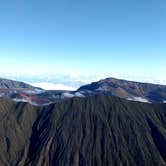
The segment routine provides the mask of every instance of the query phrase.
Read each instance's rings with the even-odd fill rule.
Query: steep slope
[[[3,166],[23,166],[25,162],[27,155],[30,142],[30,140],[32,129],[33,124],[36,119],[38,114],[38,110],[34,107],[28,104],[22,103],[16,103],[8,99],[0,99],[0,165]]]
[[[137,165],[142,166],[154,166],[158,165],[162,166],[166,165],[166,104],[157,104],[157,105],[132,102],[109,96],[92,96],[94,97],[82,98],[75,98],[58,103],[54,105],[50,105],[38,118],[33,127],[33,131],[31,137],[31,142],[26,165],[39,165],[51,166],[55,165],[60,166],[91,166],[112,165],[118,166],[120,165],[133,166]]]
[[[104,79],[97,82],[91,83],[91,84],[80,87],[78,90],[79,91],[86,94],[86,93],[89,94],[91,93],[100,94],[114,95],[119,97],[131,100],[133,100],[145,102],[162,102],[166,101],[166,86],[164,85],[151,84],[147,83],[142,83],[124,80],[117,79],[113,78],[106,78],[108,79]]]
[[[25,165],[30,166],[65,166],[100,166],[104,165],[106,166],[113,165],[117,166],[121,165],[132,166],[154,166],[158,165],[162,166],[166,166],[166,104],[149,104],[129,101],[111,96],[99,95],[83,98],[74,98],[58,102],[58,103],[42,107],[35,107],[25,103],[14,103],[13,101],[6,99],[0,99],[0,166],[23,166]]]

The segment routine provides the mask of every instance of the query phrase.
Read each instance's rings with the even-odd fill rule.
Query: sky
[[[9,75],[36,75],[45,77],[49,75],[67,75],[84,80],[88,76],[91,78],[97,76],[102,77],[111,76],[141,80],[146,79],[157,80],[166,83],[166,9],[166,0],[87,0],[12,0],[0,0],[0,76]]]

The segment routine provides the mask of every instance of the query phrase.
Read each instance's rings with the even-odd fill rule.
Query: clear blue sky
[[[163,76],[166,72],[166,0],[76,0],[1,0],[0,7],[0,72],[19,72],[24,73],[28,72],[39,73],[55,73],[74,72],[87,74],[92,73],[114,73],[129,74],[133,75],[137,74],[146,75],[159,75]]]

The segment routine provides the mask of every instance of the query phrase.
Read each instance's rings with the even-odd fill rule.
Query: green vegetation
[[[154,166],[158,165],[162,166],[166,165],[166,104],[148,104],[128,101],[115,97],[101,95],[99,96],[95,96],[83,98],[74,98],[44,107],[34,107],[28,104],[21,103],[17,104],[9,100],[3,99],[0,102],[0,116],[1,120],[0,131],[0,165],[4,166],[25,165],[40,166],[44,165],[49,166],[69,166],[73,165],[78,166],[103,166],[112,165],[118,166],[123,165],[132,166],[136,165],[143,166]]]

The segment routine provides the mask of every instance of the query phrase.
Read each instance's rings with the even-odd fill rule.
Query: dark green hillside
[[[0,99],[0,166],[56,166],[121,166],[119,165],[128,166],[162,166],[166,165],[166,104],[149,104],[127,101],[119,98],[108,96],[91,96],[93,97],[79,98],[75,98],[63,101],[47,106],[39,108],[23,103],[15,103],[6,99]]]
[[[27,162],[27,165],[50,165],[69,166],[74,165],[85,166],[116,165],[114,166],[125,165],[135,166],[133,165],[147,166],[166,165],[166,105],[153,105],[127,101],[112,97],[102,96],[93,96],[95,97],[83,98],[77,98],[49,106],[47,111],[43,111],[43,113],[34,124],[33,129]]]
[[[36,119],[38,110],[37,112],[34,107],[28,104],[22,103],[15,103],[10,100],[6,99],[0,99],[0,166],[9,166],[24,165],[30,143],[31,131],[33,124]]]

